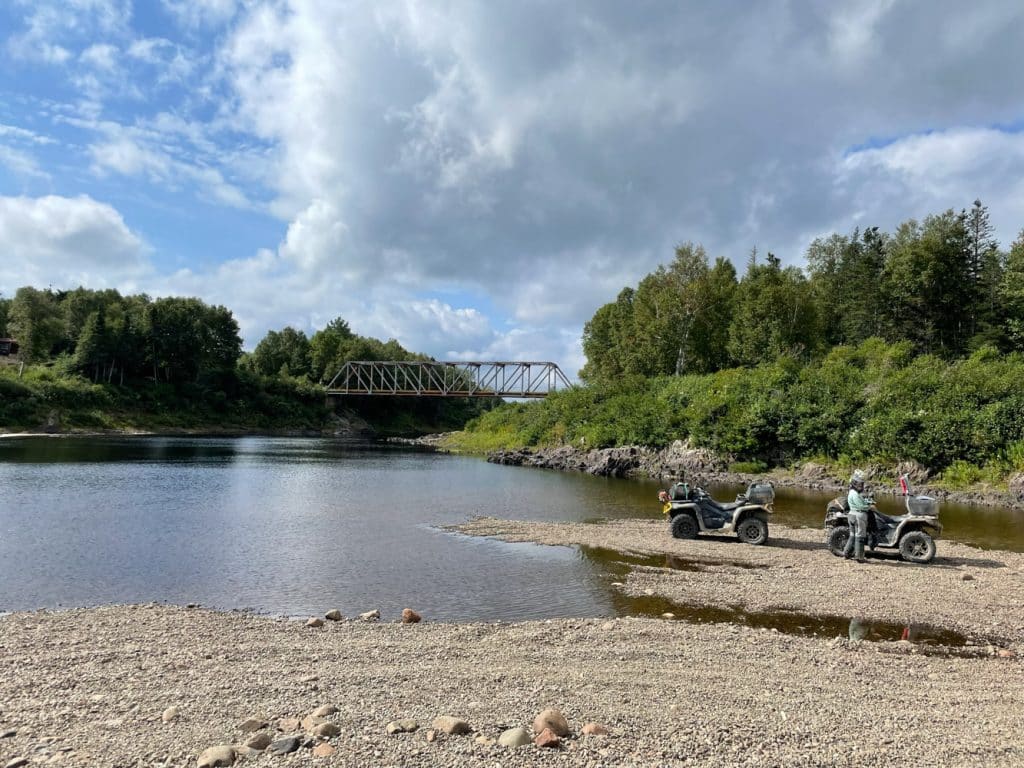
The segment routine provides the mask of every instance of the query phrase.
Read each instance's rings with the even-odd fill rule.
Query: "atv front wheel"
[[[899,548],[901,557],[907,561],[920,564],[930,563],[936,552],[936,545],[933,538],[922,530],[908,532],[900,541]]]
[[[848,526],[836,526],[831,529],[827,536],[827,545],[830,552],[835,555],[840,557],[844,556],[846,546],[850,536],[850,530]]]
[[[748,517],[741,522],[737,530],[737,535],[739,539],[745,543],[756,545],[764,544],[768,538],[768,524],[763,520],[756,517]]]
[[[671,520],[671,531],[674,538],[681,539],[693,539],[699,534],[699,527],[695,517],[692,514],[683,512],[677,515]]]

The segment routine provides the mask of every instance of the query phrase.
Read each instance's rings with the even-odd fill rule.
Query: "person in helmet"
[[[866,562],[864,551],[866,541],[868,536],[869,512],[871,505],[863,496],[864,488],[864,473],[860,470],[856,470],[851,478],[850,487],[847,498],[849,507],[848,518],[850,526],[850,535],[844,550],[844,558],[849,559],[855,556],[859,563]]]

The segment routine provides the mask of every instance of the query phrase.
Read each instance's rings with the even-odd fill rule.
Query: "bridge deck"
[[[353,361],[346,364],[327,386],[329,395],[341,395],[430,397],[496,397],[541,398],[560,388],[568,388],[570,383],[558,366],[551,362],[520,362],[506,361],[486,362],[464,361]]]

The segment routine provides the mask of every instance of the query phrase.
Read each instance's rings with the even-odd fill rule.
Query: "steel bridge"
[[[328,395],[399,396],[543,398],[560,388],[569,388],[570,382],[554,362],[506,362],[384,361],[353,361],[345,364],[327,386]]]

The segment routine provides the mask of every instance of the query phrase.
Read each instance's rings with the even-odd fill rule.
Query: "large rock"
[[[311,617],[306,621],[306,626],[312,628],[318,628],[324,626],[324,620],[317,617]]]
[[[930,470],[919,463],[915,461],[905,461],[898,464],[896,468],[896,472],[897,478],[905,473],[908,477],[909,482],[912,486],[922,485],[927,481],[930,475]]]
[[[536,716],[533,725],[534,734],[540,734],[545,728],[550,729],[556,736],[567,736],[570,732],[567,720],[558,709],[553,708],[549,708],[544,710]]]
[[[301,720],[301,726],[304,731],[311,732],[318,726],[328,723],[329,722],[325,717],[314,715],[309,715]]]
[[[324,718],[337,713],[337,709],[334,705],[326,704],[319,707],[312,712],[310,716]]]
[[[323,739],[331,738],[340,735],[340,728],[335,724],[330,722],[326,722],[318,725],[312,729],[312,733],[315,737]]]
[[[271,735],[267,732],[262,732],[254,735],[246,741],[245,746],[253,750],[260,751],[267,749],[272,741]]]
[[[239,725],[239,729],[243,732],[250,733],[261,730],[268,727],[267,721],[256,717],[250,717],[244,721]]]
[[[557,735],[549,728],[545,728],[534,738],[534,744],[539,747],[548,748],[556,748],[560,745],[560,741]]]
[[[203,751],[197,758],[197,768],[220,768],[226,766],[231,766],[235,763],[236,756],[235,749],[231,746],[223,745],[211,747]]]
[[[512,748],[529,745],[533,742],[525,727],[517,727],[504,731],[499,737],[497,743],[502,746]]]
[[[420,622],[422,619],[421,615],[410,608],[406,608],[402,610],[401,622],[407,624]]]
[[[331,621],[340,621],[343,619],[343,615],[340,610],[336,609],[332,609],[325,614],[325,618]]]
[[[1020,472],[1012,475],[1008,481],[1008,489],[1011,495],[1020,500],[1024,500],[1024,472]]]
[[[270,745],[268,751],[273,754],[280,755],[288,754],[297,751],[300,745],[300,740],[295,737],[289,737],[272,742]]]
[[[360,614],[360,620],[368,622],[376,621],[380,619],[380,611],[375,609],[375,610],[365,612]]]
[[[472,729],[469,723],[464,720],[451,716],[440,716],[435,718],[432,724],[432,728],[443,732],[450,735],[459,735],[471,733]]]

